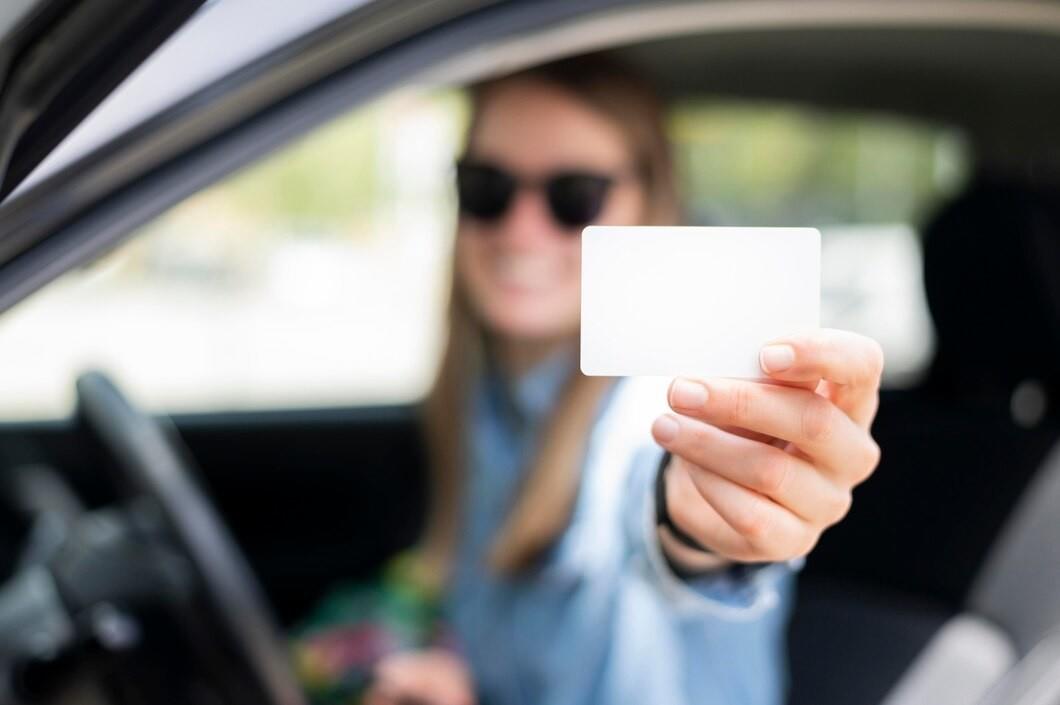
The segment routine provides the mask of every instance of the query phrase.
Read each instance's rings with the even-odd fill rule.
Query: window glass
[[[109,371],[145,408],[170,411],[204,411],[406,402],[423,396],[431,381],[441,344],[453,218],[451,169],[466,119],[466,104],[458,92],[406,91],[357,110],[171,209],[101,261],[66,275],[0,318],[0,344],[6,364],[0,371],[0,419],[57,417],[70,412],[74,377],[86,368]],[[822,323],[860,331],[881,340],[888,358],[886,385],[914,382],[931,354],[931,327],[922,291],[918,223],[961,185],[969,160],[959,135],[950,130],[873,114],[832,113],[797,106],[705,100],[676,104],[670,123],[690,222],[698,224],[817,226],[823,233]]]
[[[0,373],[0,418],[57,417],[71,410],[74,376],[85,369],[101,369],[113,375],[138,402],[151,409],[203,411],[409,401],[422,395],[430,382],[440,343],[453,213],[449,179],[466,112],[459,94],[422,92],[396,95],[335,121],[301,141],[176,206],[109,255],[85,269],[69,273],[0,318],[0,342],[8,364]]]
[[[904,386],[914,383],[923,372],[933,351],[932,327],[923,291],[918,228],[940,203],[960,190],[967,176],[969,156],[962,136],[954,130],[877,114],[827,112],[793,105],[703,100],[683,103],[673,112],[672,130],[690,221],[698,224],[741,225],[814,226],[822,232],[822,325],[859,331],[880,341],[886,355],[885,386]]]

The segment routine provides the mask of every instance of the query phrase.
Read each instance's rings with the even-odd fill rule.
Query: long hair
[[[596,54],[566,59],[477,83],[470,88],[471,112],[466,142],[475,134],[479,119],[495,88],[515,79],[542,82],[568,93],[614,123],[625,138],[645,196],[644,224],[673,224],[679,220],[678,199],[669,144],[665,131],[663,105],[651,87],[626,66],[608,55]],[[575,371],[566,383],[556,407],[544,427],[536,453],[525,473],[514,504],[492,543],[488,558],[490,565],[500,573],[513,574],[530,567],[567,527],[577,495],[586,443],[600,400],[612,380],[586,377]],[[431,478],[429,512],[421,555],[427,575],[439,583],[445,580],[459,528],[464,476],[468,392],[483,368],[487,333],[474,314],[454,270],[449,311],[448,341],[436,381],[424,407],[426,440]]]

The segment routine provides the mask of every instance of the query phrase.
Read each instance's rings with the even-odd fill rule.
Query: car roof
[[[921,24],[902,27],[861,27],[838,31],[811,26],[794,31],[753,30],[709,37],[691,35],[639,44],[626,50],[631,60],[641,65],[670,95],[717,94],[774,100],[792,100],[825,107],[879,110],[956,124],[986,141],[1015,137],[1034,146],[1056,143],[1060,121],[1060,13],[1053,14],[1051,28],[1034,31],[1005,29],[1004,24],[975,26]]]
[[[439,83],[459,82],[495,71],[578,51],[615,46],[670,96],[721,95],[806,102],[821,106],[881,110],[955,123],[981,136],[984,142],[1014,134],[1033,147],[1054,143],[1060,118],[1060,2],[953,0],[884,3],[825,0],[789,0],[785,2],[641,2],[600,9],[565,25],[491,48],[501,56],[493,59],[488,48],[459,56],[433,71],[428,80]],[[186,98],[282,46],[370,2],[363,0],[306,0],[294,6],[284,0],[225,1],[209,3],[116,90],[31,175],[25,188]]]
[[[134,127],[278,48],[365,4],[368,0],[302,0],[294,5],[287,0],[214,0],[206,4],[160,47],[83,121],[33,172],[21,186],[23,190]]]
[[[724,96],[801,102],[825,108],[871,110],[948,123],[966,129],[984,153],[996,148],[1028,155],[1051,149],[1054,161],[1060,156],[1060,2],[941,0],[922,2],[857,2],[825,0],[794,0],[787,2],[636,3],[599,16],[585,16],[560,28],[529,35],[499,47],[494,55],[487,48],[453,60],[437,70],[439,77],[463,79],[505,71],[578,51],[613,48],[643,72],[669,97]]]

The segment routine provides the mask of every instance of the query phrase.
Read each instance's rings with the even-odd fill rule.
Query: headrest
[[[1021,384],[1033,383],[1053,399],[1060,402],[1060,193],[979,177],[963,194],[942,208],[924,229],[924,278],[927,298],[937,333],[937,353],[925,386],[959,397],[992,397],[1006,401]]]

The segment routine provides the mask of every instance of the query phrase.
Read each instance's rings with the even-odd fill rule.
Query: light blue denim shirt
[[[592,703],[675,705],[778,705],[783,702],[786,680],[784,634],[793,583],[791,566],[779,563],[742,576],[731,571],[684,582],[672,573],[662,557],[655,535],[653,495],[654,475],[663,451],[650,440],[650,421],[665,406],[665,385],[637,385],[640,380],[620,380],[604,400],[589,441],[577,500],[570,525],[539,567],[519,579],[498,576],[485,565],[484,557],[513,500],[541,428],[577,360],[566,351],[543,362],[514,385],[505,385],[495,374],[482,379],[472,397],[463,528],[445,611],[471,666],[482,705],[580,705]]]

